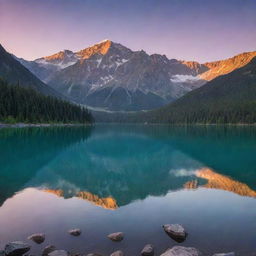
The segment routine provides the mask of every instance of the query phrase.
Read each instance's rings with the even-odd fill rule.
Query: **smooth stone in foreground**
[[[21,241],[13,241],[15,242],[8,243],[5,247],[5,255],[8,256],[18,256],[22,255],[30,250],[31,246]]]
[[[200,256],[202,255],[198,249],[191,247],[175,246],[173,247],[162,254],[159,256]]]
[[[153,245],[149,244],[147,244],[143,249],[141,252],[141,255],[144,256],[153,256],[154,254],[154,250]]]
[[[124,237],[124,233],[122,232],[117,232],[115,233],[109,234],[108,237],[110,239],[113,241],[122,241]]]
[[[172,238],[176,241],[178,242],[182,242],[186,239],[187,233],[186,233],[184,228],[179,224],[165,224],[164,226],[163,224],[164,231]]]
[[[33,234],[26,239],[28,239],[33,241],[38,244],[40,244],[44,242],[45,240],[45,234],[41,233],[35,233],[37,234]]]
[[[235,253],[233,252],[229,252],[227,253],[219,253],[212,255],[215,256],[235,256]]]
[[[52,245],[48,245],[50,246],[46,246],[42,252],[42,256],[48,256],[49,254],[50,253],[55,250],[56,250],[56,247]]]
[[[52,256],[69,256],[69,253],[67,251],[63,250],[55,250],[51,252],[47,255]]]
[[[79,236],[81,234],[81,230],[79,229],[72,229],[68,231],[70,235],[77,236]]]
[[[114,252],[109,256],[124,256],[124,253],[122,251],[119,250]]]

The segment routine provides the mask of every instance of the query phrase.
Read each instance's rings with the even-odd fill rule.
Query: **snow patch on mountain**
[[[102,58],[100,58],[96,60],[97,62],[97,69],[99,67],[102,61]]]
[[[53,63],[48,61],[44,59],[39,59],[35,61],[37,63],[44,66],[54,66],[59,69],[63,69],[67,67],[75,64],[78,60],[79,59],[72,61],[66,62],[62,61],[58,63]]]
[[[95,83],[91,84],[90,91],[90,92],[93,91],[97,90],[97,89],[102,87],[106,84],[114,79],[112,75],[107,75],[109,76],[100,77],[99,81]]]
[[[67,94],[70,94],[74,84],[71,84],[70,87],[69,87],[67,92],[69,93]]]
[[[128,59],[124,59],[116,61],[116,68],[117,68],[121,65],[127,62],[128,61],[130,60]]]
[[[199,77],[191,75],[185,75],[177,74],[175,75],[174,75],[170,78],[171,82],[176,83],[194,83],[202,79],[199,78]]]

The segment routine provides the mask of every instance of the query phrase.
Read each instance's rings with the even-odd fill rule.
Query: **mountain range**
[[[227,74],[219,76],[200,87],[190,92],[173,102],[162,107],[149,111],[127,112],[116,112],[104,113],[101,111],[94,111],[93,114],[97,122],[105,122],[154,123],[185,124],[204,123],[222,124],[225,123],[256,123],[256,56],[249,63],[242,67],[238,68]]]
[[[33,61],[15,58],[36,76],[55,90],[64,95],[76,103],[83,104],[96,108],[118,111],[123,110],[127,111],[146,110],[152,109],[163,106],[178,99],[187,93],[202,86],[209,81],[217,77],[228,73],[249,63],[252,58],[256,56],[256,52],[251,52],[243,53],[229,59],[219,61],[203,63],[203,64],[193,61],[187,61],[172,59],[168,59],[165,55],[155,54],[150,55],[143,51],[133,51],[122,45],[109,40],[105,40],[92,46],[76,52],[68,50],[61,51],[50,56],[40,58]]]
[[[147,122],[187,123],[256,123],[256,56],[248,64],[225,75],[217,77],[203,86],[189,93],[172,103],[156,110],[150,111],[143,116]],[[143,120],[141,116],[139,119]]]
[[[245,92],[246,83],[254,83],[253,57],[256,57],[256,52],[246,52],[225,60],[203,63],[203,64],[193,61],[188,61],[169,59],[164,55],[156,54],[149,55],[144,51],[133,51],[122,45],[109,40],[105,40],[99,43],[76,52],[65,50],[47,57],[43,57],[32,61],[25,60],[8,53],[0,45],[0,76],[10,83],[32,88],[44,94],[62,98],[100,110],[128,111],[159,109],[150,113],[158,113],[151,116],[152,121],[159,120],[159,113],[169,108],[174,109],[179,108],[179,112],[187,106],[190,113],[193,109],[186,101],[192,101],[191,95],[196,95],[206,91],[205,97],[195,96],[192,104],[196,108],[197,103],[211,99],[211,104],[203,103],[209,107],[214,105],[217,110],[223,104],[217,104],[223,99],[230,102],[240,95],[244,95],[241,91]],[[172,119],[170,115],[173,111],[168,111],[164,116]],[[243,67],[247,70],[248,76],[242,74]],[[233,88],[239,82],[239,89]],[[254,94],[246,95],[246,99]],[[236,92],[240,93],[235,97]]]

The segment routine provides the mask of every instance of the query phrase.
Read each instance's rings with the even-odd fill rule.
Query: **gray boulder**
[[[198,249],[191,247],[175,246],[173,247],[162,254],[159,256],[200,256],[202,255]]]
[[[5,247],[5,255],[8,256],[19,256],[24,254],[29,251],[31,247],[27,244],[21,241],[13,241],[15,242],[8,243]]]
[[[91,254],[87,254],[87,256],[103,256],[101,254],[95,253],[89,253]]]
[[[49,246],[46,246],[42,252],[42,256],[48,256],[49,254],[50,253],[55,250],[56,250],[56,247],[52,245],[47,245]]]
[[[153,256],[154,254],[154,250],[153,245],[149,244],[145,245],[145,246],[141,252],[141,255],[144,256]]]
[[[63,250],[55,250],[51,252],[47,255],[50,256],[69,256],[69,253],[67,251]]]
[[[235,253],[233,252],[229,252],[227,253],[219,253],[212,255],[215,256],[235,256]]]
[[[116,232],[116,233],[109,234],[108,237],[110,239],[113,241],[122,241],[124,237],[124,233],[120,232]]]
[[[114,252],[109,256],[124,256],[124,253],[122,251],[119,250]]]
[[[163,225],[163,228],[166,233],[172,238],[178,242],[181,242],[185,240],[187,235],[187,234],[184,228],[179,224],[167,224]]]
[[[26,239],[28,239],[33,241],[38,244],[40,244],[44,242],[45,240],[45,234],[41,233],[35,233],[37,234],[33,234]]]
[[[77,236],[79,236],[81,234],[81,230],[79,229],[72,229],[68,231],[70,235]]]

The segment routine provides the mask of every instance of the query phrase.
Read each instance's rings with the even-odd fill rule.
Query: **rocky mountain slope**
[[[41,81],[26,68],[17,61],[12,55],[5,51],[5,50],[0,44],[0,78],[7,80],[9,83],[14,84],[18,84],[21,86],[25,87],[29,87],[37,91],[46,95],[56,96],[61,98],[63,96],[62,95]]]
[[[216,78],[199,88],[189,93],[171,104],[159,109],[146,114],[146,120],[153,122],[184,123],[256,123],[256,56],[246,65],[230,73]]]
[[[240,54],[228,59],[212,62],[204,63],[203,65],[208,68],[208,70],[200,74],[199,77],[205,80],[209,81],[221,75],[224,75],[229,73],[236,69],[237,69],[244,66],[250,62],[255,56],[256,58],[256,51],[252,52],[247,52]]]
[[[53,55],[28,62],[22,59],[19,59],[21,63],[32,71],[36,75],[55,89],[79,103],[112,110],[133,110],[150,109],[161,106],[176,99],[203,84],[203,80],[197,77],[198,71],[184,64],[180,61],[174,59],[170,60],[164,55],[155,54],[149,55],[143,51],[133,51],[120,44],[105,40],[91,47],[89,47],[77,52],[73,52],[66,50]]]
[[[244,53],[226,60],[206,63],[201,64],[194,61],[182,61],[174,59],[169,59],[164,55],[155,54],[149,55],[144,51],[133,51],[122,45],[109,40],[105,40],[92,46],[76,52],[65,50],[50,56],[40,58],[33,61],[27,61],[23,59],[17,59],[33,73],[53,88],[62,93],[76,102],[94,107],[102,108],[110,110],[147,110],[162,106],[175,100],[181,97],[185,94],[201,86],[216,77],[230,72],[247,64],[256,54],[256,52]]]
[[[232,123],[256,123],[256,56],[248,64],[225,75],[216,78],[197,89],[188,93],[176,101],[165,106],[151,111],[132,113],[103,113],[99,111],[94,111],[94,116],[97,122],[126,122],[161,123],[178,124],[211,123],[215,124]]]

